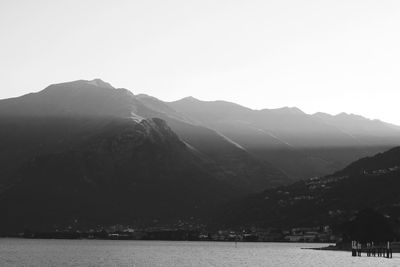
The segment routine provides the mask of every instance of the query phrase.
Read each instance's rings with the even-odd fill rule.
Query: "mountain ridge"
[[[188,123],[165,114],[162,110],[172,112],[165,104],[152,99],[152,105],[144,102],[144,96],[138,97],[124,89],[117,89],[99,81],[76,81],[67,83],[52,85],[39,92],[13,99],[0,101],[0,184],[0,211],[7,219],[0,223],[1,231],[21,230],[25,227],[52,227],[76,220],[84,224],[131,222],[173,221],[186,220],[205,221],[216,208],[230,199],[288,182],[287,177],[271,165],[254,157],[213,130]]]
[[[195,131],[205,132],[205,128],[213,132],[201,138],[211,138],[215,141],[222,138],[262,161],[267,162],[281,170],[293,180],[328,174],[361,157],[374,154],[400,144],[400,127],[354,115],[345,114],[331,115],[325,113],[307,114],[297,108],[285,108],[255,110],[227,101],[204,101],[190,97],[171,102],[164,102],[152,96],[142,94],[136,95],[126,89],[116,89],[109,84],[99,79],[90,81],[82,80],[52,85],[41,91],[32,95],[36,97],[45,91],[51,89],[61,89],[66,86],[71,86],[76,89],[88,89],[114,95],[107,101],[99,101],[87,107],[85,115],[93,115],[99,106],[104,106],[98,116],[127,117],[139,121],[145,118],[159,117],[167,121],[184,141],[199,150],[206,144],[206,140],[200,142],[200,137],[193,138]],[[48,115],[54,113],[54,109],[59,111],[59,115],[77,115],[74,106],[51,106],[51,98],[45,103],[39,102],[20,110],[11,110],[13,114],[24,112],[29,116],[35,115],[34,109],[38,106],[43,106],[41,115]],[[4,102],[14,102],[18,99],[0,100],[0,116],[4,115]],[[91,103],[92,98],[79,96],[76,101]]]
[[[160,101],[167,104],[172,103],[183,101],[205,102],[210,103],[223,103],[234,106],[253,111],[292,111],[295,113],[303,113],[307,115],[316,116],[322,115],[332,117],[357,117],[364,120],[376,121],[395,126],[400,128],[400,126],[393,123],[386,122],[382,120],[378,119],[371,119],[358,114],[342,112],[336,114],[332,114],[320,111],[313,113],[306,113],[297,107],[291,107],[285,106],[277,108],[269,108],[253,109],[230,101],[222,100],[211,100],[207,101],[201,100],[192,96],[184,97],[180,99],[172,101],[166,101],[160,100],[153,96],[148,95],[144,93],[141,93],[135,96],[146,96],[151,97]],[[122,88],[117,88],[113,87],[110,83],[106,82],[99,78],[97,78],[90,80],[78,80],[70,82],[55,83],[50,85],[44,89],[37,92],[32,92],[27,94],[21,95],[26,96],[39,93],[51,88],[53,86],[65,85],[68,84],[75,83],[80,85],[85,84],[92,85],[99,88],[104,88],[127,91],[130,94],[134,95],[132,91],[128,89]],[[15,99],[22,96],[15,96],[10,98],[0,99],[0,101],[9,100]]]

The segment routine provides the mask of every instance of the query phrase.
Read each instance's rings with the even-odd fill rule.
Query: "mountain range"
[[[0,223],[1,229],[20,231],[24,227],[48,227],[75,222],[84,225],[123,223],[141,223],[183,220],[202,221],[234,199],[239,199],[250,194],[263,194],[264,190],[286,185],[301,179],[329,174],[342,168],[354,160],[377,153],[400,144],[400,128],[387,123],[344,113],[336,116],[320,113],[309,115],[296,108],[253,110],[236,104],[223,101],[201,101],[191,97],[172,102],[165,102],[148,95],[135,95],[127,89],[116,88],[99,79],[89,81],[83,80],[52,85],[39,92],[0,101],[0,211],[7,218]]]
[[[269,162],[280,169],[293,180],[325,175],[342,168],[351,162],[365,156],[372,155],[400,144],[399,127],[377,120],[370,120],[358,115],[341,113],[335,116],[322,113],[317,113],[312,115],[306,114],[297,108],[289,108],[254,110],[232,103],[221,101],[202,101],[189,97],[168,104],[176,110],[193,121],[217,131],[259,158]]]

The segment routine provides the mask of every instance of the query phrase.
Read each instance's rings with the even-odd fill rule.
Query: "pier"
[[[363,252],[366,253],[367,258],[368,257],[377,257],[392,258],[393,256],[392,245],[390,241],[388,241],[385,243],[380,243],[376,245],[373,241],[365,243],[364,246],[361,242],[354,240],[351,243],[351,252],[353,257],[361,257]]]

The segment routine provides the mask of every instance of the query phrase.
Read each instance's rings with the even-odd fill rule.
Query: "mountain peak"
[[[75,93],[79,92],[94,91],[106,91],[115,90],[115,88],[108,83],[100,79],[94,79],[92,80],[79,80],[67,82],[52,84],[43,90],[38,93],[43,94],[69,94],[73,92]]]
[[[334,116],[338,118],[343,118],[363,120],[371,120],[359,115],[351,113],[342,112],[336,115]]]
[[[109,83],[105,82],[102,80],[98,78],[88,81],[85,81],[87,84],[96,86],[97,87],[113,89],[115,88]]]
[[[332,115],[324,112],[315,112],[317,113],[312,114],[312,116],[321,117],[332,117]]]
[[[51,85],[39,92],[6,101],[0,113],[17,115],[22,116],[35,116],[82,117],[119,117],[125,118],[138,117],[135,112],[138,108],[138,101],[135,102],[133,93],[126,89],[117,89],[111,86],[110,84],[99,79],[92,80],[79,80],[55,84]]]
[[[270,109],[265,109],[262,111],[268,111],[277,113],[286,114],[302,114],[300,115],[306,114],[303,111],[296,107],[280,107],[282,108]]]
[[[198,102],[202,100],[197,99],[192,96],[188,96],[188,97],[183,98],[180,100],[177,101],[183,101],[194,102]]]

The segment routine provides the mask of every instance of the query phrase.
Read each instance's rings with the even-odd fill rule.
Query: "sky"
[[[308,113],[320,111],[335,114],[342,112],[359,114],[374,119],[379,119],[400,125],[400,1],[376,0],[333,0],[329,1],[287,0],[272,1],[234,0],[165,1],[81,0],[0,0],[0,99],[14,97],[41,90],[50,84],[81,79],[90,80],[98,77],[116,87],[131,89],[134,94],[145,93],[166,101],[171,101],[190,96],[205,100],[227,100],[255,109],[295,106]]]

